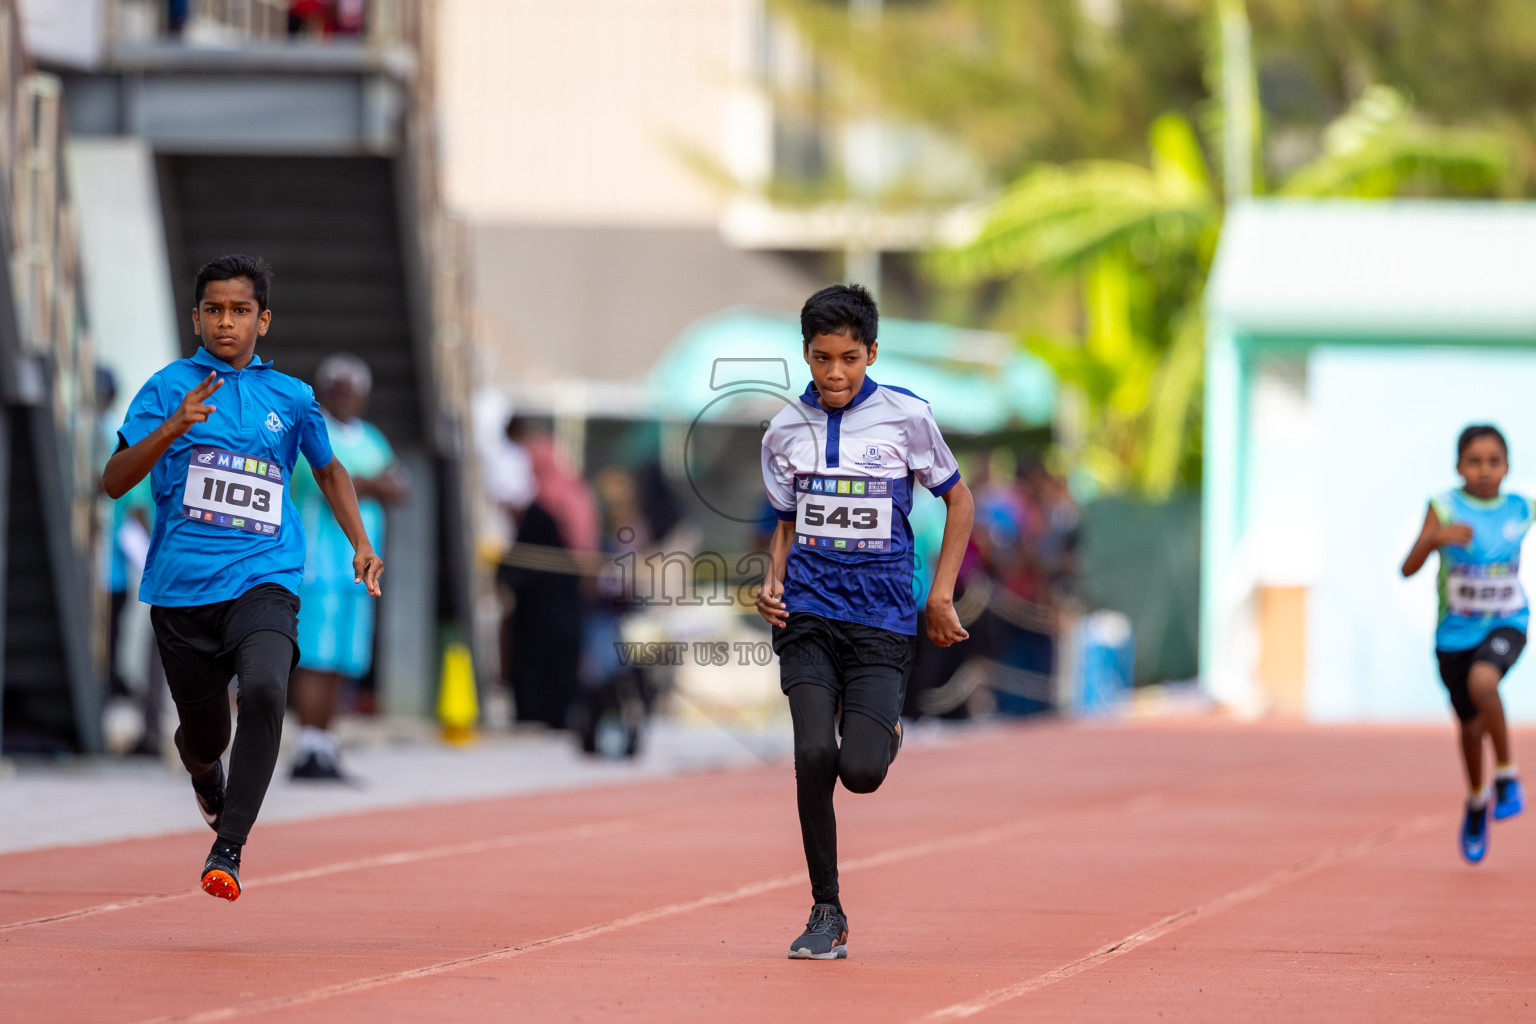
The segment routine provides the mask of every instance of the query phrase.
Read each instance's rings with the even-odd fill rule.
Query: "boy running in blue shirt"
[[[132,402],[103,475],[103,489],[115,499],[149,475],[157,514],[139,597],[151,606],[151,620],[180,723],[174,741],[192,780],[199,811],[218,835],[202,869],[202,889],[230,901],[238,899],[240,856],[276,766],[288,676],[296,661],[297,592],[305,561],[305,536],[289,492],[294,464],[301,452],[353,547],[355,580],[377,597],[383,564],[366,537],[350,476],[332,454],[320,409],[310,386],[277,371],[254,355],[257,341],[269,328],[268,269],[260,259],[228,255],[203,266],[196,277],[193,327],[204,343],[193,357],[174,362],[151,377]],[[226,688],[232,676],[238,676],[238,717],[227,782],[220,759],[232,736]]]
[[[1401,568],[1405,578],[1416,574],[1433,551],[1439,551],[1440,614],[1436,635],[1436,653],[1443,682],[1459,722],[1460,745],[1470,790],[1459,840],[1464,857],[1473,864],[1483,859],[1487,849],[1487,817],[1490,795],[1485,782],[1483,744],[1486,736],[1495,751],[1494,818],[1505,819],[1523,810],[1523,790],[1511,754],[1506,722],[1498,686],[1525,646],[1530,611],[1518,575],[1522,540],[1532,524],[1532,503],[1524,497],[1499,492],[1508,470],[1507,443],[1495,426],[1477,425],[1466,428],[1459,437],[1457,470],[1465,486],[1431,498],[1420,535]]]
[[[771,569],[757,596],[757,610],[771,625],[793,723],[798,809],[814,904],[806,930],[790,946],[791,959],[841,959],[847,955],[848,922],[839,898],[833,792],[838,779],[852,793],[870,793],[879,787],[901,744],[900,710],[917,643],[910,514],[914,480],[945,501],[947,517],[934,579],[926,604],[929,639],[942,647],[968,638],[953,608],[953,591],[974,516],[971,495],[925,401],[904,389],[879,384],[866,373],[877,357],[878,312],[873,298],[860,286],[832,286],[811,296],[801,311],[803,354],[814,379],[796,404],[773,418],[763,439],[762,466],[766,490],[779,522],[770,545]]]

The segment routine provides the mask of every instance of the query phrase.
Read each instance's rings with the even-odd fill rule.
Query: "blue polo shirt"
[[[238,371],[201,347],[192,358],[175,361],[151,377],[134,398],[118,436],[130,446],[143,440],[171,416],[188,393],[215,369],[225,384],[207,401],[218,410],[175,441],[156,463],[149,476],[156,513],[151,543],[139,596],[141,601],[160,606],[196,606],[234,599],[259,584],[273,582],[297,593],[304,567],[306,547],[303,528],[291,495],[292,471],[301,451],[311,466],[325,467],[333,457],[321,409],[310,386],[256,358]]]

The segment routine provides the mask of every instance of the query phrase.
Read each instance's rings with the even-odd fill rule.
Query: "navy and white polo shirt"
[[[908,521],[915,482],[942,496],[960,480],[957,461],[943,439],[927,402],[905,389],[881,385],[868,376],[849,405],[829,413],[819,405],[814,385],[771,420],[762,445],[762,470],[768,497],[779,519],[797,524],[788,559],[784,599],[790,613],[805,612],[911,635],[916,632],[912,531]]]
[[[290,493],[291,473],[300,450],[312,466],[325,467],[333,457],[324,420],[311,387],[255,358],[239,371],[201,347],[193,357],[175,361],[151,377],[132,401],[118,436],[130,446],[143,440],[173,414],[187,394],[214,369],[225,383],[208,401],[217,411],[173,442],[152,469],[150,479],[157,514],[139,600],[161,606],[194,606],[234,599],[260,583],[273,582],[297,593],[305,561],[305,535]]]

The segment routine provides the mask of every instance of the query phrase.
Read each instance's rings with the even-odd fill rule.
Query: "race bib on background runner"
[[[1449,614],[1468,617],[1510,617],[1526,609],[1526,598],[1521,584],[1515,572],[1506,563],[1486,566],[1459,564],[1451,568],[1446,587]]]
[[[276,536],[281,529],[284,492],[281,467],[266,460],[205,445],[193,446],[182,502],[185,517],[214,525],[266,536]]]
[[[823,477],[799,477],[796,481],[797,510],[796,515],[796,542],[805,546],[843,550],[885,551],[889,549],[893,508],[891,493],[891,481],[882,479]]]

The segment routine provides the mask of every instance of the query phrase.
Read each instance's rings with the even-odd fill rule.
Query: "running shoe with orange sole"
[[[233,902],[239,898],[241,888],[238,876],[241,852],[241,845],[218,840],[214,845],[205,862],[201,879],[201,888],[209,894]]]

